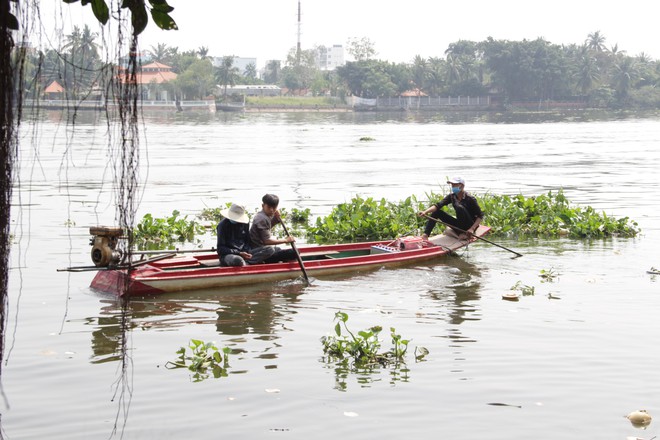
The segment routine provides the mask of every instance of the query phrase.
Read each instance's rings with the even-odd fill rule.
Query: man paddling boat
[[[447,225],[455,231],[460,238],[467,238],[476,231],[483,218],[483,213],[475,197],[465,191],[465,180],[461,177],[454,177],[446,182],[451,185],[451,192],[441,201],[418,213],[419,217],[430,217],[426,224],[422,239],[427,240],[438,220]],[[456,212],[456,218],[441,209],[451,204]]]

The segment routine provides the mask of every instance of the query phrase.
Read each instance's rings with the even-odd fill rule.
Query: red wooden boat
[[[251,265],[240,267],[220,267],[217,253],[207,253],[167,256],[134,265],[131,269],[100,268],[90,286],[99,291],[120,295],[142,295],[224,287],[267,282],[273,282],[301,277],[302,272],[298,261],[270,264]],[[377,269],[383,267],[392,267],[417,263],[432,260],[463,247],[477,240],[475,236],[467,240],[461,240],[451,233],[431,237],[427,242],[418,237],[405,237],[392,241],[384,241],[304,247],[298,248],[307,273],[312,277]],[[490,227],[480,225],[476,235],[482,237],[490,231]]]

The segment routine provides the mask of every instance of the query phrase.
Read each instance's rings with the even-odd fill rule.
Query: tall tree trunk
[[[13,167],[17,154],[17,121],[14,116],[20,112],[21,104],[21,97],[16,95],[14,84],[17,70],[12,60],[12,51],[14,44],[11,36],[9,23],[10,17],[10,9],[9,0],[0,0],[0,180],[0,321],[0,375],[4,358],[4,340],[8,301],[9,255],[11,243],[10,216],[13,179]]]

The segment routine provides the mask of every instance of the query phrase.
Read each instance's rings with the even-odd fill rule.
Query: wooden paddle
[[[424,214],[423,217],[445,225],[453,229],[461,232],[467,234],[471,235],[481,240],[498,247],[513,253],[517,256],[513,258],[521,257],[524,255],[517,252],[495,243],[477,235],[459,228],[451,225],[439,219],[434,218],[428,215]]]
[[[291,242],[290,244],[295,253],[302,272],[307,285],[311,285],[310,281],[303,263],[302,259],[295,243],[296,242]],[[283,221],[280,220],[281,223],[285,233],[287,236],[291,236],[290,235]]]

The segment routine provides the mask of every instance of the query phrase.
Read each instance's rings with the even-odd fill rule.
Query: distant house
[[[156,62],[155,62],[142,66],[137,74],[138,84],[143,84],[143,85],[156,83],[159,84],[168,82],[176,78],[177,74],[172,71],[172,67]]]
[[[400,94],[401,97],[411,97],[428,96],[428,95],[416,87],[415,89],[407,90]]]
[[[172,71],[172,67],[158,62],[153,62],[148,64],[141,66],[140,70],[136,73],[136,77],[138,85],[147,86],[145,89],[145,99],[162,100],[167,100],[167,91],[157,87],[151,87],[167,83],[177,78],[177,74]],[[124,73],[124,69],[122,69],[120,73]]]
[[[64,88],[58,81],[54,80],[45,88],[44,93],[44,98],[50,100],[60,100],[64,98]]]

